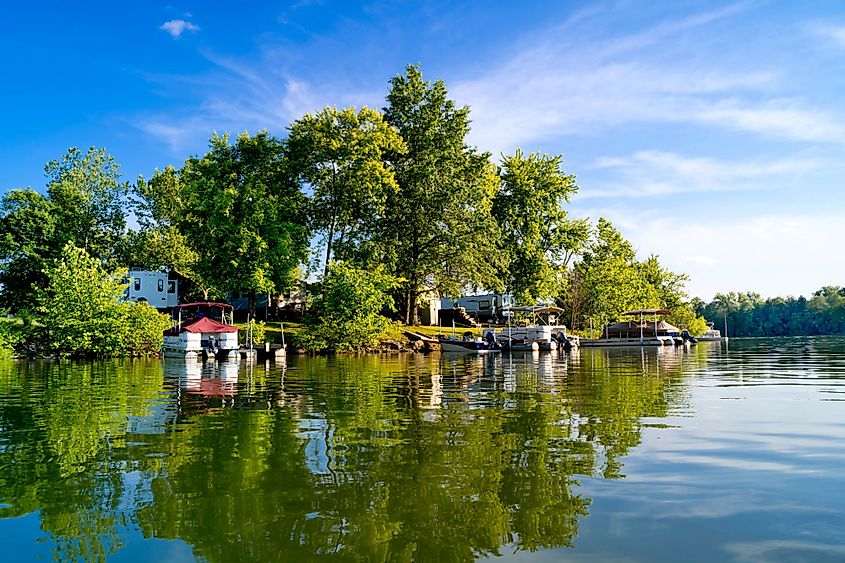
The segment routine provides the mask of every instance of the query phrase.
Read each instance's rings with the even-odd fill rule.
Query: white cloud
[[[470,105],[473,111],[473,142],[481,147],[504,153],[523,143],[566,134],[594,135],[623,124],[652,122],[701,124],[729,130],[750,132],[771,138],[845,144],[845,117],[839,109],[829,110],[816,107],[799,98],[770,96],[786,79],[781,70],[768,70],[765,62],[752,62],[756,69],[734,63],[724,67],[727,57],[709,58],[695,49],[683,51],[685,33],[706,31],[708,25],[739,12],[743,7],[734,6],[723,10],[663,24],[626,36],[603,41],[580,37],[566,25],[532,37],[515,47],[517,54],[497,65],[488,65],[491,70],[471,79],[452,82],[450,91],[460,103]]]
[[[601,197],[643,197],[696,192],[720,192],[755,189],[775,183],[783,184],[795,180],[798,175],[819,169],[830,164],[817,157],[799,156],[777,159],[747,160],[726,162],[706,157],[687,157],[673,153],[653,151],[639,151],[628,157],[602,157],[578,175],[586,187],[578,196],[582,199]],[[613,176],[606,180],[590,178],[594,170],[609,173]]]
[[[200,28],[196,25],[182,19],[176,19],[165,22],[158,28],[170,34],[173,39],[179,38],[185,31],[198,31]]]

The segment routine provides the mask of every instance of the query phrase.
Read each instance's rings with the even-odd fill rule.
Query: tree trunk
[[[405,290],[404,294],[403,313],[403,321],[406,326],[410,325],[409,318],[410,320],[410,300],[411,290],[409,285]]]
[[[335,223],[334,217],[331,222],[327,239],[327,243],[325,261],[323,280],[328,276],[329,270],[329,265],[331,257],[333,237],[334,237]]]
[[[249,295],[248,307],[249,319],[255,319],[257,298],[256,297],[256,293],[253,289]]]
[[[407,324],[410,326],[416,326],[418,323],[418,293],[415,288],[412,288],[410,296],[410,322]]]

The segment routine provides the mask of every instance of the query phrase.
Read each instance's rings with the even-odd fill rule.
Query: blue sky
[[[845,230],[845,5],[840,2],[418,2],[301,2],[57,3],[48,7],[18,3],[5,7],[7,24],[0,40],[2,52],[0,189],[44,186],[43,165],[72,147],[105,146],[119,161],[128,180],[204,151],[211,132],[268,130],[281,136],[292,119],[329,105],[383,107],[389,79],[410,63],[419,63],[428,79],[444,79],[454,100],[473,109],[471,143],[495,155],[515,149],[565,155],[565,171],[576,174],[581,188],[570,209],[577,216],[610,218],[644,257],[655,252],[669,268],[690,275],[689,293],[706,299],[723,290],[757,291],[766,296],[808,294],[826,284],[845,285],[845,253],[840,242]]]

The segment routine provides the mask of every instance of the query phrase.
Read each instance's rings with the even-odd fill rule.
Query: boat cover
[[[236,333],[239,329],[235,326],[223,324],[208,317],[200,317],[183,321],[182,324],[172,328],[164,332],[164,336],[176,336],[182,332],[199,333]]]

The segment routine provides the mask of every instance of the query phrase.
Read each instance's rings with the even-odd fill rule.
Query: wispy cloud
[[[172,38],[177,39],[185,32],[194,32],[200,29],[197,25],[182,19],[173,19],[165,22],[158,28],[170,34]]]
[[[768,69],[765,62],[727,64],[722,58],[707,58],[686,36],[692,32],[704,37],[707,26],[741,12],[745,6],[737,4],[724,9],[659,24],[631,34],[601,41],[579,36],[566,25],[527,39],[515,47],[517,54],[475,78],[454,82],[451,91],[458,101],[473,108],[473,141],[482,147],[505,152],[524,143],[567,134],[596,135],[614,127],[634,123],[689,123],[736,131],[750,132],[770,138],[845,144],[845,117],[837,110],[824,110],[797,98],[770,96],[784,81],[781,71]]]
[[[589,179],[579,195],[581,199],[605,197],[646,197],[680,193],[736,191],[759,188],[763,186],[771,187],[774,180],[789,185],[799,175],[827,165],[822,159],[812,156],[796,156],[791,158],[731,161],[722,161],[707,157],[688,157],[674,153],[653,151],[639,151],[628,157],[602,157],[590,166],[586,167],[580,177]],[[594,178],[597,171],[609,175],[609,179]]]
[[[198,141],[208,138],[212,131],[242,132],[264,129],[281,133],[289,123],[309,112],[315,112],[329,105],[346,106],[374,105],[380,101],[381,93],[363,92],[337,84],[316,87],[286,70],[284,51],[268,49],[258,64],[208,52],[202,53],[214,66],[214,71],[198,76],[151,75],[147,79],[158,84],[175,96],[180,91],[201,92],[200,97],[184,115],[162,114],[137,115],[131,120],[138,129],[164,140],[175,154],[183,153],[185,149],[196,146]]]
[[[810,26],[810,31],[816,35],[832,41],[840,47],[845,48],[845,25],[816,24]]]
[[[602,23],[614,9],[600,4],[578,12],[562,24],[538,31],[513,44],[507,52],[516,53],[499,61],[485,61],[482,72],[473,78],[449,79],[450,95],[460,103],[472,106],[472,143],[495,154],[567,135],[595,137],[620,127],[648,124],[692,124],[722,131],[750,133],[769,139],[845,145],[845,113],[839,108],[819,107],[793,93],[786,94],[781,87],[787,80],[783,69],[755,59],[707,56],[700,44],[705,37],[714,42],[710,48],[724,48],[713,32],[715,24],[749,10],[749,3],[735,3],[724,8],[660,22],[619,36]],[[305,73],[292,70],[289,46],[264,44],[258,57],[235,59],[215,54],[205,54],[216,68],[203,76],[167,77],[170,82],[188,85],[196,97],[190,108],[190,118],[148,114],[138,120],[145,131],[167,130],[174,150],[193,134],[192,129],[229,128],[281,127],[304,112],[330,105],[380,105],[384,95],[383,88],[360,92],[312,68]],[[175,38],[198,27],[179,18],[160,26]],[[385,82],[373,79],[371,83],[379,87]]]

